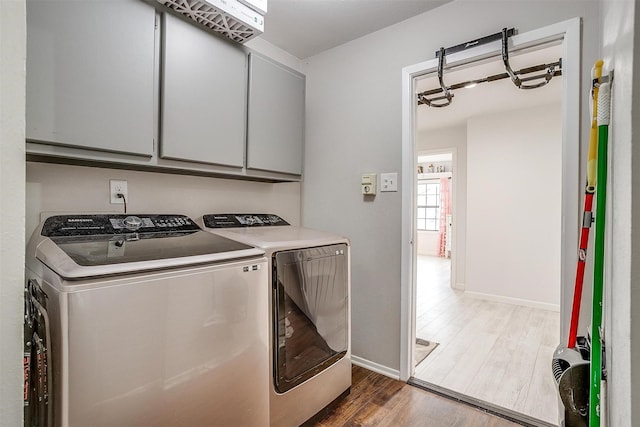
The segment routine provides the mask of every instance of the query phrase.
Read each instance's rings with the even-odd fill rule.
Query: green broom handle
[[[601,334],[603,311],[604,268],[605,254],[605,235],[608,143],[608,129],[610,117],[610,90],[609,83],[600,84],[598,104],[598,139],[596,207],[595,240],[592,321],[591,358],[590,375],[591,383],[589,399],[589,427],[601,427],[601,403],[600,399],[602,375],[602,349]]]

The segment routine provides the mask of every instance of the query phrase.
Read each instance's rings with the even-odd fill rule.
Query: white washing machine
[[[269,426],[269,420],[269,354],[267,261],[262,250],[202,231],[190,218],[179,215],[147,215],[131,216],[115,215],[67,215],[50,217],[41,223],[27,246],[26,261],[25,372],[29,374],[25,383],[26,425],[47,426],[236,426]]]
[[[350,311],[350,244],[347,238],[306,228],[292,226],[276,215],[260,214],[209,214],[197,220],[203,228],[217,235],[260,248],[264,251],[269,263],[270,279],[271,346],[270,425],[276,427],[298,427],[332,403],[349,393],[351,384]]]

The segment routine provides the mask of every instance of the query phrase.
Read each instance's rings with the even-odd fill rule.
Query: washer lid
[[[212,263],[248,257],[262,256],[264,252],[251,246],[203,231],[187,217],[175,215],[155,215],[137,216],[115,215],[67,215],[48,218],[43,225],[39,243],[36,250],[36,257],[63,278],[74,279],[168,268],[205,263]]]

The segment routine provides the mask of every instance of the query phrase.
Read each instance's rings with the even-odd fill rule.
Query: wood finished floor
[[[415,377],[427,382],[557,425],[558,419],[557,393],[551,369],[552,354],[559,342],[559,313],[545,310],[481,300],[467,296],[462,292],[449,288],[449,260],[438,258],[419,256],[418,263],[417,315],[416,330],[417,338],[436,341],[440,344],[415,370]]]
[[[407,384],[353,365],[352,372],[352,384],[351,393],[341,401],[322,418],[308,425],[319,427],[365,426],[422,427],[510,427],[519,425],[506,420],[486,413],[477,409],[425,391]]]

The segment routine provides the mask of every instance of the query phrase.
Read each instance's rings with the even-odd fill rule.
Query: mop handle
[[[599,81],[602,76],[603,60],[598,60],[595,64],[592,73],[593,89],[592,87],[593,95],[591,101],[592,117],[587,163],[587,183],[586,192],[590,193],[594,193],[596,189],[597,152],[597,131],[597,123],[599,104],[598,100],[599,86]]]
[[[583,214],[583,221],[580,235],[578,259],[575,279],[573,300],[568,341],[568,348],[575,348],[577,340],[577,333],[580,313],[588,244],[590,230],[592,223],[592,202],[596,187],[597,145],[598,138],[597,133],[597,108],[599,84],[602,75],[603,61],[598,59],[592,68],[591,73],[593,85],[589,104],[592,116],[587,163],[587,181],[585,189],[585,194]]]
[[[610,116],[610,90],[609,83],[603,83],[600,88],[600,93],[598,103],[598,128],[599,132],[597,176],[596,217],[594,263],[593,297],[592,308],[592,338],[590,375],[589,414],[589,427],[601,427],[601,397],[602,365],[602,339],[601,335],[602,329],[603,307],[604,272],[605,252],[606,196],[608,151],[608,127]]]

